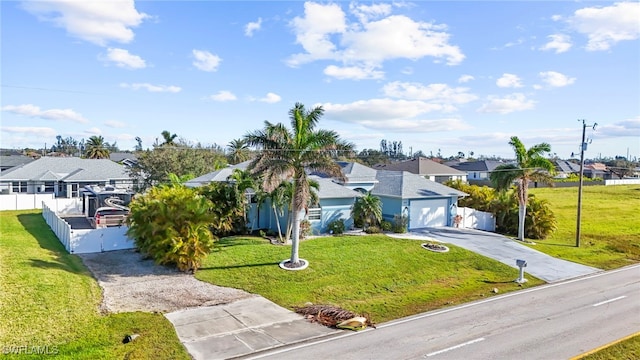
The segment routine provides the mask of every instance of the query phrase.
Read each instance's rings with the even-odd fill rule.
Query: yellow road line
[[[606,348],[634,337],[640,335],[640,332],[636,332],[625,337],[611,342],[607,344],[601,346],[584,353],[577,356],[571,358],[570,360],[577,360],[582,359],[582,358],[597,352]]]

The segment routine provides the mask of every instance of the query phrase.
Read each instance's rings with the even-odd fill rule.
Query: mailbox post
[[[519,278],[515,280],[515,282],[521,284],[528,281],[524,277],[524,267],[528,266],[527,265],[527,261],[518,259],[517,261],[516,259],[516,264],[519,268]]]

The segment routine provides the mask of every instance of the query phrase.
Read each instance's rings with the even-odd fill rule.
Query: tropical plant
[[[551,149],[548,143],[536,144],[527,150],[518,137],[512,136],[509,143],[512,147],[516,156],[516,164],[506,164],[496,167],[490,175],[490,180],[499,191],[503,191],[512,187],[512,183],[516,182],[516,193],[519,204],[518,229],[518,239],[524,242],[525,236],[525,222],[528,194],[528,186],[531,181],[553,184],[553,174],[555,170],[554,164],[548,159],[542,156],[546,153],[549,153]]]
[[[102,136],[91,136],[88,140],[85,145],[86,150],[85,155],[87,158],[94,159],[104,159],[109,158],[110,153]]]
[[[175,140],[178,136],[176,134],[172,134],[168,131],[166,130],[162,130],[161,134],[163,138],[163,143],[159,145],[162,146],[176,146]]]
[[[408,221],[408,217],[400,214],[395,214],[394,217],[392,225],[392,231],[395,233],[406,233],[407,231]]]
[[[197,188],[197,192],[206,198],[211,202],[211,206],[209,210],[214,219],[211,225],[211,230],[214,235],[220,237],[226,236],[243,232],[246,228],[246,222],[243,209],[243,203],[246,199],[244,193],[240,193],[235,187],[223,182],[211,182],[210,184]]]
[[[247,143],[246,139],[233,139],[227,146],[228,151],[227,156],[228,162],[231,164],[237,164],[249,160],[251,155],[251,152]]]
[[[352,211],[352,217],[359,220],[357,222],[362,224],[363,230],[366,230],[370,226],[377,226],[382,220],[382,207],[380,198],[368,192],[355,200]]]
[[[265,129],[248,133],[245,137],[249,145],[258,147],[261,151],[251,163],[249,168],[252,172],[263,175],[263,187],[266,192],[270,192],[279,186],[282,182],[292,180],[294,189],[291,209],[293,210],[293,232],[291,256],[287,265],[293,268],[302,266],[299,257],[300,223],[303,216],[303,210],[307,209],[311,193],[307,171],[322,173],[337,178],[345,180],[340,168],[332,157],[337,149],[342,149],[352,148],[352,145],[341,140],[335,131],[318,129],[316,127],[324,111],[321,107],[316,107],[311,110],[307,110],[302,103],[297,103],[289,112],[291,130],[282,124],[273,124],[265,120]]]
[[[180,184],[178,178],[174,175],[172,184],[155,187],[144,193],[135,197],[130,204],[130,215],[127,220],[129,227],[127,234],[134,239],[138,249],[152,258],[159,264],[174,264],[182,271],[197,271],[203,258],[209,254],[214,245],[214,237],[209,228],[216,219],[210,211],[213,205],[208,199],[200,195],[193,189],[187,188]]]
[[[551,209],[549,202],[544,199],[538,199],[533,195],[529,195],[529,198],[527,210],[527,214],[526,237],[533,239],[545,239],[555,231],[557,227],[557,223],[555,215]]]
[[[237,197],[241,199],[241,205],[245,228],[248,224],[247,217],[248,208],[247,207],[249,202],[247,196],[247,190],[257,188],[256,181],[253,175],[250,171],[236,168],[228,178],[227,180],[231,183],[232,188],[238,192]]]
[[[337,235],[343,234],[346,228],[345,224],[344,219],[336,219],[338,220],[331,221],[327,226],[327,228],[330,234]]]

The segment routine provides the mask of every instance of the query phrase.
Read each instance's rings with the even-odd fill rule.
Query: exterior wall
[[[382,211],[383,219],[391,222],[396,214],[402,214],[403,205],[408,207],[408,201],[405,199],[404,204],[402,199],[384,196],[379,196],[381,200],[382,204]]]
[[[321,220],[311,221],[312,229],[314,234],[323,234],[327,233],[327,227],[329,223],[336,220],[343,219],[345,223],[345,228],[349,229],[353,227],[353,220],[351,216],[351,210],[356,198],[347,199],[343,198],[341,199],[326,199],[320,200],[320,206],[322,210],[321,215]]]

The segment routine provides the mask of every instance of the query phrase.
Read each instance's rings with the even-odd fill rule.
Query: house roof
[[[478,161],[461,162],[455,165],[451,165],[451,167],[464,172],[477,171],[492,171],[498,166],[505,164],[506,163],[498,161],[492,160],[482,160]]]
[[[350,198],[359,197],[363,195],[356,191],[350,189],[334,182],[333,180],[314,175],[312,175],[308,178],[318,181],[319,185],[318,196],[320,199],[345,198]]]
[[[385,170],[406,171],[420,175],[442,176],[444,175],[461,176],[467,174],[464,172],[453,168],[433,161],[423,157],[419,157],[410,160],[388,164],[382,164],[376,165],[376,169]]]
[[[568,173],[572,173],[579,172],[580,168],[579,164],[575,164],[575,163],[565,160],[556,160],[555,162],[560,172]]]
[[[197,187],[201,186],[206,185],[212,182],[218,182],[227,181],[228,177],[232,174],[234,169],[239,169],[243,170],[247,169],[248,165],[250,164],[251,160],[249,160],[244,162],[226,167],[203,175],[185,182],[184,185],[188,187]]]
[[[430,180],[426,179],[422,176],[404,171],[377,170],[377,177],[378,182],[371,191],[372,195],[398,197],[405,199],[412,198],[439,197],[446,196],[466,196],[467,194],[463,192]]]
[[[376,170],[361,164],[354,162],[338,161],[337,164],[341,166],[343,175],[347,178],[347,183],[374,182],[376,182]]]
[[[137,157],[136,154],[132,153],[122,152],[114,152],[109,154],[109,157],[112,161],[120,163],[124,160],[132,160],[137,161]]]
[[[125,167],[108,159],[86,159],[74,157],[43,157],[28,163],[4,171],[0,176],[0,180],[5,181],[19,180],[24,181],[53,181],[55,180],[69,182],[93,181],[126,180],[130,179]]]
[[[10,168],[32,162],[34,160],[32,157],[20,155],[14,155],[8,156],[2,155],[4,156],[0,156],[0,167],[9,169]]]

